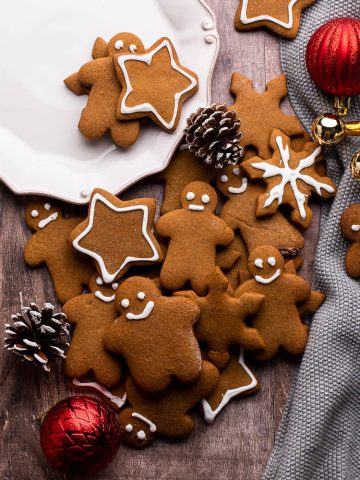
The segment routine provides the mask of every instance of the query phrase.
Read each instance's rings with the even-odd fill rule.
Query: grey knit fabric
[[[314,317],[308,345],[301,364],[297,372],[272,455],[263,478],[269,480],[360,480],[360,282],[347,277],[344,266],[344,260],[348,244],[342,237],[339,227],[339,220],[342,213],[350,204],[360,202],[360,183],[350,177],[349,162],[353,154],[360,149],[360,139],[351,138],[336,148],[327,150],[328,172],[339,188],[336,199],[323,207],[320,238],[316,254],[313,287],[327,294],[326,301]],[[305,53],[307,44],[313,32],[328,20],[344,16],[360,17],[360,0],[342,0],[335,2],[328,0],[317,0],[315,4],[304,12],[300,32],[295,41],[282,41],[282,65],[288,80],[290,100],[297,114],[308,130],[317,112],[332,111],[332,101],[316,89],[309,78],[305,64]],[[360,100],[354,99],[349,119],[360,119]]]

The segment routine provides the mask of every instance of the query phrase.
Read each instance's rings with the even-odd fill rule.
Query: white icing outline
[[[137,418],[141,420],[149,426],[149,428],[150,432],[155,433],[157,430],[157,428],[155,424],[150,420],[144,416],[136,412],[132,412],[132,417]]]
[[[248,186],[248,179],[245,177],[242,178],[242,183],[240,187],[231,187],[233,186],[228,187],[228,192],[234,194],[239,194],[243,193],[247,190]]]
[[[190,204],[188,208],[189,210],[194,211],[204,211],[205,209],[205,207],[200,205]]]
[[[275,23],[284,28],[290,30],[293,28],[293,8],[295,4],[296,4],[298,0],[290,0],[288,7],[288,12],[289,20],[287,23],[269,15],[264,14],[251,18],[247,18],[247,12],[248,4],[249,0],[243,0],[242,7],[240,13],[240,18],[241,22],[245,25],[253,23],[260,21],[269,21]]]
[[[96,297],[106,303],[110,303],[114,301],[115,299],[115,295],[110,296],[106,296],[100,291],[98,290],[94,292],[95,297]]]
[[[119,66],[122,71],[125,80],[126,90],[125,94],[122,100],[120,109],[122,114],[129,114],[143,112],[149,112],[153,113],[160,123],[167,129],[172,129],[175,124],[179,108],[179,104],[181,97],[194,88],[198,84],[197,80],[179,66],[174,59],[173,47],[168,39],[164,39],[156,48],[144,54],[124,55],[120,56],[117,61]],[[126,106],[126,102],[133,89],[125,63],[132,60],[144,62],[148,65],[150,65],[155,54],[159,52],[163,48],[167,48],[171,59],[171,67],[185,77],[190,81],[190,86],[179,92],[177,92],[174,97],[174,109],[173,116],[170,122],[167,122],[160,114],[153,105],[147,102],[133,107]]]
[[[316,148],[309,156],[301,160],[296,168],[293,169],[289,167],[290,153],[288,144],[284,149],[283,139],[280,135],[276,137],[276,142],[280,153],[283,166],[279,167],[265,162],[267,161],[250,163],[253,168],[264,171],[263,178],[270,178],[280,176],[282,179],[280,183],[272,188],[268,194],[268,199],[264,202],[264,207],[267,208],[277,199],[278,205],[282,204],[285,187],[289,183],[298,207],[299,213],[302,219],[306,219],[306,212],[304,206],[307,196],[299,190],[297,183],[298,179],[306,185],[313,187],[319,196],[322,196],[321,189],[323,189],[329,193],[334,193],[334,188],[324,183],[319,182],[312,177],[301,173],[302,170],[314,165],[316,158],[321,152],[321,147]]]
[[[159,259],[159,255],[147,231],[149,215],[148,207],[144,205],[138,205],[123,207],[117,207],[114,205],[102,195],[97,192],[92,198],[90,206],[89,217],[89,223],[85,230],[78,235],[73,242],[74,248],[79,251],[88,255],[96,260],[101,270],[102,277],[106,283],[112,283],[118,275],[128,263],[140,261],[149,262],[153,262]],[[101,256],[97,253],[80,246],[80,242],[91,230],[93,226],[96,203],[97,201],[101,201],[110,209],[117,213],[138,210],[142,210],[143,212],[142,233],[145,239],[151,248],[153,255],[151,258],[141,258],[129,256],[124,260],[122,264],[114,274],[111,274],[106,268],[105,263]]]
[[[75,378],[72,382],[75,386],[91,388],[98,391],[100,393],[105,397],[107,398],[120,409],[123,407],[127,399],[127,396],[126,391],[121,399],[120,397],[114,395],[102,385],[96,382],[81,382],[79,379]]]
[[[53,221],[55,221],[58,217],[58,212],[54,212],[46,218],[40,221],[38,225],[38,228],[42,229],[46,227],[47,225]]]
[[[126,314],[126,318],[130,320],[137,320],[146,319],[151,313],[155,305],[153,301],[149,301],[146,305],[142,312],[139,314],[134,314],[130,312]]]
[[[247,391],[254,389],[258,385],[258,381],[256,379],[254,375],[245,363],[244,358],[244,349],[240,348],[239,363],[250,378],[251,382],[247,385],[226,391],[220,403],[217,408],[213,411],[206,399],[202,399],[202,405],[204,413],[204,418],[207,423],[212,423],[223,408],[229,403],[231,399]]]
[[[360,225],[356,224],[355,224],[351,226],[351,230],[354,232],[359,232],[360,230]]]
[[[254,277],[257,282],[263,284],[269,284],[276,280],[281,274],[281,269],[278,269],[275,273],[275,274],[268,278],[265,278],[259,275],[257,275]]]
[[[263,268],[263,259],[259,258],[257,258],[256,260],[255,258],[254,265],[258,268]]]

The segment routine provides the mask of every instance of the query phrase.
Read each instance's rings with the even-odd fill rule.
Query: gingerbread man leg
[[[304,352],[308,339],[308,335],[306,327],[300,324],[296,333],[292,330],[292,335],[282,341],[282,345],[285,350],[289,353],[295,355],[300,355]]]
[[[267,343],[265,338],[265,341],[266,347],[262,350],[252,352],[253,356],[257,359],[263,361],[268,360],[274,357],[276,354],[278,350],[280,345],[272,340],[272,343]]]
[[[116,121],[113,125],[110,130],[113,141],[118,145],[124,147],[132,145],[135,143],[140,133],[140,123],[137,121]]]

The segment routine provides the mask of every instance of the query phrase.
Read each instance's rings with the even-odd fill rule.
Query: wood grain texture
[[[147,450],[138,452],[122,447],[113,463],[95,478],[107,480],[173,480],[177,479],[198,480],[256,480],[260,479],[271,451],[275,435],[290,388],[296,361],[281,357],[265,364],[250,362],[261,382],[262,388],[258,394],[252,397],[234,401],[225,409],[212,426],[205,426],[200,416],[196,415],[196,430],[188,440],[181,443],[157,442]],[[51,375],[47,376],[33,370],[31,366],[14,361],[14,356],[0,349],[1,360],[0,421],[2,432],[0,439],[0,479],[5,480],[49,479],[54,480],[69,478],[55,472],[46,464],[39,447],[39,428],[41,416],[57,402],[75,392],[67,388],[60,368]],[[40,302],[53,301],[55,297],[49,276],[45,269],[30,270],[23,263],[23,247],[30,234],[24,223],[24,209],[30,198],[14,196],[5,186],[0,186],[0,243],[1,247],[0,276],[1,297],[0,302],[1,323],[5,323],[11,314],[19,310],[19,291],[23,293],[24,303],[33,300]],[[279,49],[278,40],[266,31],[242,33],[234,31],[233,22],[238,0],[207,0],[216,13],[221,41],[221,49],[213,80],[213,101],[231,102],[229,88],[232,71],[238,71],[252,78],[257,89],[263,89],[267,81],[280,73]],[[305,262],[302,272],[305,277],[310,278],[314,251],[317,244],[319,208],[316,207],[314,220],[311,229],[306,233]],[[124,197],[152,196],[161,201],[162,187],[145,181],[130,190]],[[84,208],[64,206],[67,214],[84,214]],[[290,105],[285,101],[284,108],[290,113]]]

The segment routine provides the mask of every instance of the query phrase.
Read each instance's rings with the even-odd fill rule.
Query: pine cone
[[[29,307],[22,307],[21,314],[11,315],[12,324],[5,324],[5,339],[4,348],[15,353],[30,362],[48,372],[50,371],[49,361],[59,357],[65,359],[65,354],[68,344],[62,343],[62,337],[69,335],[69,325],[66,321],[66,316],[63,312],[54,314],[54,307],[49,303],[45,303],[41,312],[35,303],[30,303]]]
[[[216,168],[223,168],[224,166],[237,164],[242,156],[243,150],[239,143],[242,136],[240,129],[241,123],[235,111],[229,111],[226,105],[222,104],[214,104],[205,108],[199,108],[197,112],[192,114],[187,121],[187,126],[184,132],[186,142],[190,151],[194,153],[197,158],[203,159],[206,164],[214,164]]]

